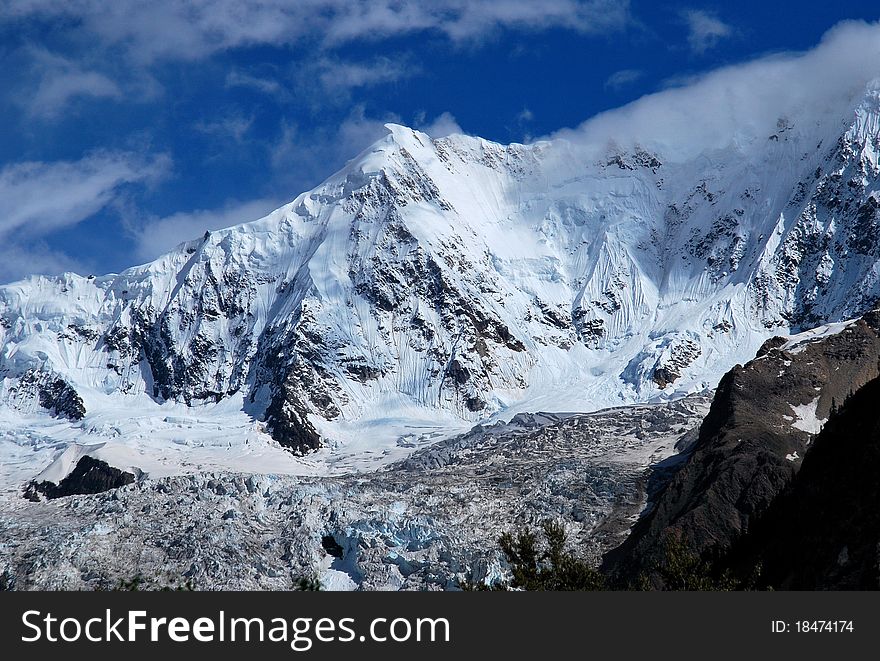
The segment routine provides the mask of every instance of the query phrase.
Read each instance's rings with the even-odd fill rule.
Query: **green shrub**
[[[563,525],[549,520],[542,524],[543,539],[539,540],[538,535],[527,529],[520,530],[516,534],[504,533],[499,539],[499,544],[511,568],[512,578],[509,588],[533,591],[582,591],[601,590],[604,586],[604,577],[598,569],[585,560],[574,555],[565,549],[567,537]]]

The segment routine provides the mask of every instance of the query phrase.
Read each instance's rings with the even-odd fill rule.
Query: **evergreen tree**
[[[533,591],[541,590],[550,591],[577,590],[581,591],[600,590],[604,588],[604,580],[600,571],[585,560],[576,556],[565,549],[567,538],[564,526],[552,521],[547,521],[542,524],[543,542],[531,530],[525,529],[518,531],[515,535],[505,532],[499,539],[499,544],[511,568],[512,575],[511,588]]]

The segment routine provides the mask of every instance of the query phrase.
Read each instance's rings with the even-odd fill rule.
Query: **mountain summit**
[[[608,146],[597,159],[563,140],[504,145],[460,134],[438,139],[399,125],[328,180],[262,219],[214,232],[182,245],[151,263],[108,276],[35,277],[0,288],[0,425],[16,432],[20,446],[62,437],[111,449],[138,436],[180,441],[165,434],[171,427],[192,429],[202,447],[229,447],[230,428],[209,422],[234,414],[247,421],[252,443],[273,441],[301,453],[320,448],[352,448],[378,456],[437,432],[520,411],[586,411],[629,403],[658,401],[713,387],[728,368],[751,357],[767,338],[853,317],[872,307],[880,290],[880,91],[872,84],[844,123],[803,126],[781,116],[774,130],[757,141],[714,149],[682,162],[642,146]],[[133,445],[122,463],[138,465]],[[140,415],[137,430],[125,423]]]

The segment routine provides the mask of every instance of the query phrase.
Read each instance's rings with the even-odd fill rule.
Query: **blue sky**
[[[527,141],[578,125],[595,115],[657,91],[688,84],[703,73],[782,53],[812,49],[828,29],[844,19],[878,20],[877,0],[840,3],[751,1],[726,3],[590,0],[435,0],[429,3],[406,0],[318,0],[243,2],[236,0],[116,0],[113,4],[97,0],[0,0],[0,282],[39,272],[111,272],[151,259],[180,242],[214,228],[257,218],[314,186],[383,134],[386,120],[403,123],[439,136],[457,130],[503,142]]]

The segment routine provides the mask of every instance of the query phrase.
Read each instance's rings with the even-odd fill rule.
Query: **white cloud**
[[[237,70],[233,70],[227,74],[225,85],[227,88],[238,87],[245,87],[254,89],[270,96],[279,95],[283,93],[284,89],[278,81],[272,79],[259,77]]]
[[[616,91],[621,89],[641,79],[644,75],[643,71],[635,69],[625,69],[614,72],[605,82],[605,88],[609,88]]]
[[[326,91],[333,92],[346,92],[359,87],[365,87],[392,82],[414,75],[418,72],[418,68],[400,59],[395,60],[385,57],[381,57],[369,62],[348,62],[327,58],[321,58],[313,67],[306,70],[306,75],[314,75]]]
[[[160,59],[198,59],[219,51],[250,45],[295,46],[314,41],[324,45],[340,44],[355,40],[371,40],[427,31],[442,34],[455,41],[472,40],[499,29],[531,31],[559,28],[585,33],[604,33],[624,27],[629,23],[629,0],[440,0],[297,0],[263,0],[259,2],[242,2],[238,0],[156,0],[146,3],[136,0],[120,0],[110,3],[100,0],[73,0],[61,3],[54,0],[9,0],[0,7],[0,21],[27,18],[53,22],[70,29],[90,44],[95,37],[105,45],[120,46],[142,63]]]
[[[428,123],[423,123],[424,119],[416,124],[416,128],[434,138],[438,138],[445,137],[452,134],[462,134],[464,132],[452,114],[448,111],[442,113]]]
[[[12,243],[5,243],[0,246],[0,283],[8,283],[35,274],[53,275],[68,271],[83,273],[88,271],[84,264],[62,253],[52,250],[40,241],[23,246]]]
[[[704,10],[690,9],[680,13],[688,28],[688,44],[693,52],[700,54],[716,46],[718,42],[733,35],[733,28],[721,20],[714,14]]]
[[[151,260],[171,250],[182,242],[197,238],[209,230],[215,230],[259,219],[282,205],[277,200],[267,199],[257,199],[245,202],[229,201],[220,209],[208,210],[195,210],[188,212],[180,212],[161,218],[150,218],[133,231],[136,243],[135,254],[138,259],[145,261]]]
[[[534,119],[534,114],[531,110],[527,108],[523,108],[516,116],[516,121],[521,124],[529,122]]]
[[[430,30],[442,33],[456,41],[471,40],[499,29],[515,29],[527,31],[537,31],[553,28],[563,28],[582,33],[596,33],[619,29],[629,23],[629,0],[545,0],[539,3],[532,0],[484,0],[480,2],[469,0],[436,0],[430,3],[407,0],[396,1],[392,0],[332,3],[338,7],[334,18],[327,26],[327,39],[331,42],[343,42],[353,39],[384,37],[409,32]],[[342,11],[338,10],[342,6],[347,7]]]
[[[530,32],[559,28],[583,34],[606,34],[630,25],[629,0],[437,0],[259,0],[244,2],[237,0],[119,0],[108,2],[101,0],[0,0],[0,27],[10,31],[20,43],[44,42],[46,33],[72,60],[55,62],[52,69],[28,77],[25,103],[32,117],[57,118],[75,99],[139,99],[156,95],[162,90],[150,66],[158,62],[196,61],[236,48],[269,46],[288,49],[294,60],[312,62],[302,67],[314,81],[295,74],[290,82],[299,83],[296,93],[317,108],[333,103],[348,102],[353,89],[396,81],[419,73],[419,68],[406,60],[379,58],[369,62],[336,57],[341,48],[355,41],[375,41],[415,34],[444,37],[458,44],[476,45],[500,30]],[[248,87],[286,102],[295,94],[284,82],[236,69],[227,75],[226,87]],[[324,92],[321,100],[312,88]]]
[[[83,266],[70,257],[46,246],[45,239],[52,233],[76,225],[104,208],[114,204],[124,195],[127,187],[133,184],[152,185],[166,174],[170,166],[170,158],[160,156],[149,159],[130,153],[96,153],[77,161],[39,162],[24,162],[7,165],[0,169],[0,283],[32,273],[54,273]]]
[[[342,122],[337,125],[310,129],[308,133],[301,132],[296,124],[286,122],[282,123],[280,136],[272,143],[270,158],[276,177],[287,184],[291,192],[291,198],[300,192],[316,185],[328,175],[341,167],[350,159],[386,134],[385,122],[401,122],[400,116],[390,113],[380,118],[368,117],[362,105],[356,105]]]
[[[108,98],[119,98],[122,94],[118,85],[102,73],[86,70],[70,60],[41,49],[30,49],[29,53],[36,82],[34,88],[26,91],[21,96],[21,102],[32,117],[52,118],[63,112],[68,104],[75,99],[85,97]]]
[[[162,156],[149,160],[131,153],[97,153],[76,161],[40,162],[24,162],[7,165],[0,170],[0,240],[19,242],[22,238],[41,237],[53,231],[79,223],[111,203],[126,184],[151,183],[165,175],[170,165],[169,158]]]
[[[387,115],[383,118],[373,118],[366,115],[363,106],[358,106],[352,112],[341,124],[338,129],[334,140],[341,156],[347,159],[359,153],[381,138],[389,133],[384,125],[388,122],[399,122],[400,118],[396,115],[392,114]]]
[[[744,64],[722,68],[691,80],[687,85],[651,94],[621,108],[597,115],[576,129],[559,131],[555,135],[591,151],[602,152],[612,141],[622,145],[637,143],[660,151],[668,159],[690,158],[700,153],[733,145],[743,149],[764,144],[781,117],[787,118],[800,130],[823,137],[823,131],[834,135],[864,93],[866,84],[880,74],[880,24],[845,22],[828,31],[818,46],[808,52],[764,57]]]
[[[532,141],[534,137],[529,127],[534,119],[534,114],[529,108],[525,107],[514,116],[514,125],[507,128],[512,133],[519,136],[519,139],[524,143],[528,143]]]

